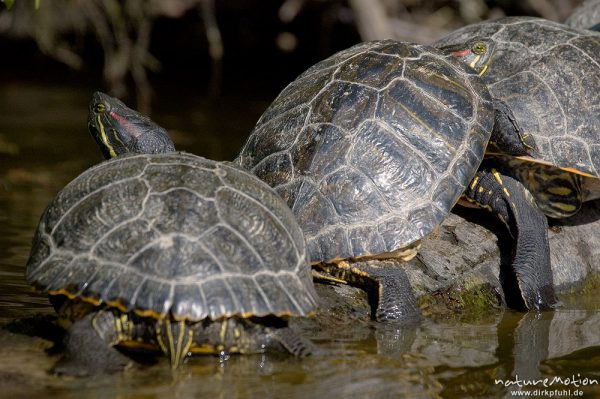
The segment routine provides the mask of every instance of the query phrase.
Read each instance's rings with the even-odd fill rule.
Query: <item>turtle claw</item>
[[[557,300],[554,294],[554,290],[549,287],[544,287],[543,291],[547,291],[544,295],[539,295],[534,299],[530,298],[525,301],[528,310],[542,311],[555,309],[557,305]]]

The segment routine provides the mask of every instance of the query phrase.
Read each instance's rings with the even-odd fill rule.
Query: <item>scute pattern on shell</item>
[[[430,47],[389,41],[363,43],[338,53],[310,68],[284,89],[261,117],[235,162],[275,187],[293,210],[307,238],[310,257],[313,262],[381,254],[403,248],[428,234],[451,209],[474,174],[483,156],[493,125],[493,111],[488,91],[476,74],[465,66]]]
[[[461,43],[476,36],[488,38],[498,43],[490,68],[482,77],[489,85],[492,96],[504,100],[511,108],[524,133],[532,135],[537,147],[536,157],[557,166],[573,168],[600,177],[600,34],[570,28],[564,25],[538,18],[510,17],[496,21],[479,23],[457,30],[436,43],[437,46]]]
[[[27,279],[45,291],[62,290],[83,298],[95,298],[108,303],[120,302],[127,310],[150,311],[162,315],[170,314],[177,319],[199,320],[208,317],[214,319],[239,315],[306,315],[316,307],[316,296],[308,263],[303,235],[290,210],[273,190],[254,176],[235,167],[184,153],[118,157],[89,169],[64,188],[47,208],[38,227],[26,273]]]

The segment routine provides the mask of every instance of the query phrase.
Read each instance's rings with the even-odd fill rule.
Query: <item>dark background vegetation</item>
[[[468,23],[510,15],[530,15],[563,21],[581,0],[200,0],[0,0],[0,84],[18,91],[23,84],[45,86],[80,87],[82,91],[103,90],[120,97],[127,103],[147,113],[161,113],[198,107],[204,109],[203,119],[212,119],[210,128],[218,134],[226,129],[237,131],[236,136],[247,134],[260,114],[277,93],[307,67],[335,52],[360,41],[392,37],[401,40],[428,44],[448,32]],[[180,115],[179,122],[159,117],[161,123],[172,123],[177,142],[177,129],[187,129]],[[243,138],[237,138],[231,148],[213,156],[220,158],[231,157]]]

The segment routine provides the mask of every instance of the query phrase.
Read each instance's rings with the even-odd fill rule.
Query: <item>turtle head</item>
[[[463,44],[441,47],[441,50],[450,56],[466,64],[476,72],[480,77],[487,71],[495,52],[495,43],[490,39],[476,37]]]
[[[146,116],[128,107],[120,100],[100,92],[94,92],[89,105],[88,128],[91,134],[100,147],[103,154],[106,159],[112,158],[125,153],[162,153],[175,151],[173,143],[166,131]]]

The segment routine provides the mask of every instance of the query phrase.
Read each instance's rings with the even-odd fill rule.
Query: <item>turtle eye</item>
[[[481,42],[477,42],[472,46],[472,50],[474,54],[479,55],[483,54],[487,51],[487,47],[485,43]]]
[[[105,112],[106,108],[104,104],[102,103],[98,103],[94,105],[94,110],[95,112],[100,114]]]

